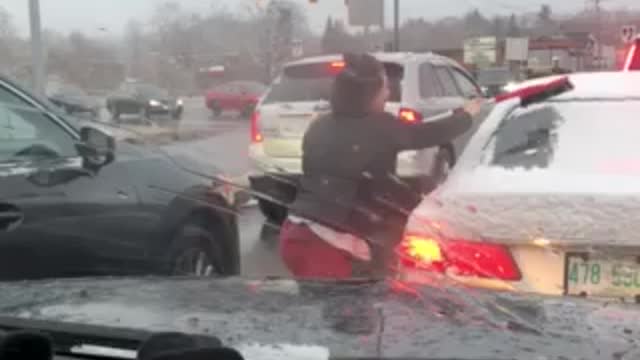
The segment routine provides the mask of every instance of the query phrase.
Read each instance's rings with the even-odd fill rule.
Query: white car
[[[640,299],[640,72],[577,74],[568,76],[575,89],[524,107],[519,98],[498,103],[473,136],[448,180],[428,196],[410,216],[402,243],[398,248],[399,260],[398,277],[409,282],[453,281],[476,287],[547,294]]]
[[[286,64],[283,71],[260,101],[252,120],[251,143],[249,151],[253,172],[250,176],[252,190],[272,199],[259,198],[260,206],[267,217],[278,224],[286,215],[286,205],[295,199],[297,181],[301,173],[301,146],[303,135],[311,123],[320,116],[330,111],[329,100],[333,79],[345,66],[341,55],[331,55],[304,59]],[[465,69],[450,59],[430,53],[421,54],[405,53],[380,53],[374,54],[385,66],[390,81],[391,97],[386,110],[399,116],[399,121],[419,121],[461,106],[468,99],[482,96],[480,88]],[[427,192],[433,189],[434,185],[446,177],[469,137],[463,136],[452,143],[436,148],[420,151],[408,151],[399,155],[397,174],[417,189]]]

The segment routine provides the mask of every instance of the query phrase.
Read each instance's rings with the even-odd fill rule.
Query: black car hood
[[[297,283],[290,281],[205,280],[146,278],[142,279],[82,280],[14,283],[0,285],[0,315],[161,331],[182,331],[217,335],[225,344],[237,347],[250,359],[281,354],[277,358],[325,359],[331,357],[431,358],[494,359],[510,358],[581,359],[614,359],[635,349],[640,326],[640,309],[633,305],[593,303],[576,299],[557,299],[489,293],[457,288],[411,287],[388,283]]]
[[[51,96],[50,99],[51,101],[63,103],[74,107],[88,110],[92,109],[97,106],[96,101],[88,97],[81,96],[63,95],[59,95],[57,96]]]

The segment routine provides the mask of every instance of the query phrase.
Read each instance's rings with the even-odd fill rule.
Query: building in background
[[[595,50],[598,45],[596,39],[591,33],[581,32],[571,32],[565,34],[550,36],[546,36],[530,39],[529,44],[529,53],[528,66],[531,71],[538,72],[544,72],[553,68],[556,62],[561,69],[573,72],[580,71],[588,71],[602,69],[613,65],[615,59],[605,60],[600,63],[595,55]]]

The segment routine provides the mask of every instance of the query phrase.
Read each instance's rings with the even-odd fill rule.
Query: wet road
[[[239,118],[234,114],[225,114],[219,118],[213,118],[208,110],[199,102],[194,100],[186,104],[184,117],[182,121],[183,125],[215,127],[219,129],[216,135],[201,140],[174,143],[163,148],[171,154],[179,154],[191,156],[202,162],[213,163],[231,177],[236,178],[242,178],[248,171],[249,120]],[[270,276],[289,276],[279,259],[278,252],[277,232],[272,228],[264,226],[264,218],[256,206],[243,208],[240,213],[239,224],[241,237],[242,269],[244,277],[259,278]]]

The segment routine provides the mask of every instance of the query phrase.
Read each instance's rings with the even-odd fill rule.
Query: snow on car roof
[[[553,99],[595,99],[591,101],[572,101],[533,105],[529,108],[518,108],[511,114],[525,114],[546,108],[557,109],[559,124],[554,130],[553,150],[546,165],[529,167],[519,166],[509,167],[489,165],[495,154],[495,145],[486,144],[493,136],[493,132],[503,121],[506,109],[515,104],[497,105],[498,110],[483,123],[463,154],[463,159],[455,169],[446,183],[429,196],[413,213],[410,226],[420,226],[424,219],[453,226],[443,226],[443,232],[451,231],[451,235],[481,241],[484,237],[508,241],[525,241],[540,235],[570,242],[589,241],[595,243],[606,240],[610,244],[635,244],[640,225],[634,215],[640,212],[640,144],[636,139],[640,133],[640,122],[636,118],[640,109],[640,73],[575,73],[569,77],[576,88]],[[548,82],[559,77],[555,76],[521,83],[519,88]],[[538,127],[523,124],[521,138],[526,139],[530,131]],[[534,147],[522,152],[531,155],[546,149]],[[636,98],[629,101],[606,101],[630,97]],[[548,119],[553,112],[545,112],[540,119]]]
[[[640,143],[636,140],[640,132],[640,124],[635,115],[640,112],[640,100],[628,101],[608,101],[567,102],[535,105],[529,108],[516,110],[506,124],[500,125],[500,130],[489,139],[491,145],[483,149],[485,159],[479,164],[452,173],[450,187],[466,192],[578,192],[619,193],[640,192]],[[528,139],[536,129],[549,129],[553,135],[551,146],[545,143],[511,155],[502,155],[501,160],[496,161],[498,152],[520,144]],[[500,142],[503,150],[496,150],[496,144]]]
[[[531,117],[519,125],[502,127],[502,132],[516,131],[517,137],[512,141],[502,141],[508,145],[517,145],[519,138],[526,139],[526,131],[533,129],[533,123],[547,121],[552,114],[559,127],[553,129],[555,139],[551,154],[547,159],[541,155],[542,162],[549,162],[546,166],[535,166],[527,168],[488,166],[489,158],[494,156],[494,150],[485,145],[499,134],[493,131],[501,125],[509,105],[498,106],[481,127],[473,138],[445,187],[451,191],[510,192],[605,192],[609,193],[640,192],[640,155],[640,143],[636,140],[640,130],[640,121],[635,121],[640,108],[640,73],[604,73],[571,74],[570,79],[575,86],[574,90],[556,97],[551,107],[547,104],[535,104],[527,108],[516,108],[510,115]],[[555,76],[544,79],[537,79],[523,83],[520,87],[541,84],[559,77]],[[557,102],[557,100],[594,99],[587,102]],[[635,98],[631,101],[603,101],[595,99],[616,99]],[[477,162],[480,156],[485,156],[485,161]],[[529,149],[533,154],[540,149]],[[518,164],[519,160],[507,159]]]

